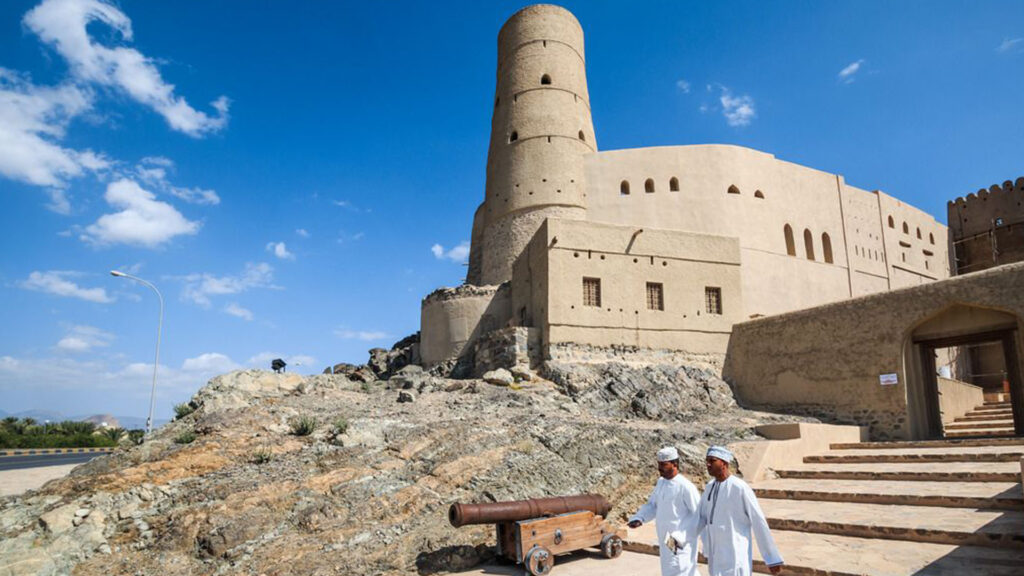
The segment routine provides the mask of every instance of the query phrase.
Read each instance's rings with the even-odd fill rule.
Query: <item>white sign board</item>
[[[879,379],[880,385],[885,386],[898,385],[898,373],[890,373],[888,374],[880,374]]]

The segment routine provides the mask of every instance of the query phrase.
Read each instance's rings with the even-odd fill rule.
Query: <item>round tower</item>
[[[509,280],[514,262],[545,218],[584,219],[586,208],[583,162],[584,156],[597,150],[586,83],[583,31],[575,17],[563,8],[551,5],[534,5],[521,9],[505,23],[498,35],[498,68],[487,169],[485,198],[474,219],[468,284],[495,285]]]

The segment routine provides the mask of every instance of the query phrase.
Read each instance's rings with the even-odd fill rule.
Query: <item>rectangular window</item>
[[[710,314],[722,315],[722,305],[721,288],[715,287],[705,287],[706,312]]]
[[[646,297],[647,309],[654,310],[664,310],[663,284],[659,283],[654,283],[648,282],[646,285]]]
[[[596,278],[583,278],[583,302],[584,306],[588,306],[601,307],[601,300],[600,279]]]

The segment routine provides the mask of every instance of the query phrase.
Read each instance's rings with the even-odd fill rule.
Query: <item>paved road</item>
[[[27,455],[4,457],[0,457],[0,470],[15,470],[49,466],[65,465],[72,464],[81,464],[104,454],[102,453],[82,453],[80,454],[69,454]]]

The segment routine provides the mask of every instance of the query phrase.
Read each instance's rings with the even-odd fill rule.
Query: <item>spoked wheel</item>
[[[605,557],[610,559],[618,557],[621,553],[623,548],[623,543],[621,538],[614,534],[607,534],[601,539],[600,550]]]
[[[548,549],[541,547],[535,547],[528,552],[525,563],[528,572],[534,576],[543,576],[549,574],[552,570],[554,564],[554,560],[553,556]]]

